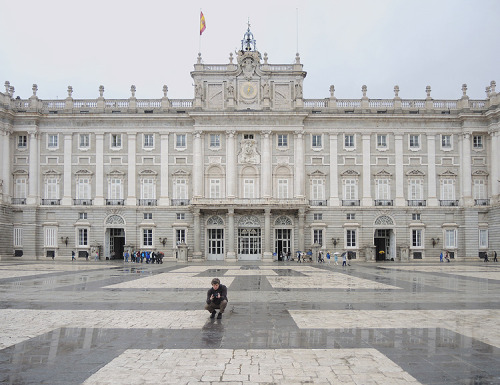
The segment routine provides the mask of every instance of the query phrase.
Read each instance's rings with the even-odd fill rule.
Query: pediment
[[[121,177],[125,176],[125,173],[119,170],[113,170],[111,171],[106,175],[110,176]]]
[[[147,169],[139,172],[139,175],[142,176],[157,176],[158,173],[155,171],[148,169]]]
[[[76,170],[75,175],[82,176],[90,176],[94,174],[90,171],[86,169],[81,169],[77,171]]]
[[[359,172],[349,169],[351,170],[347,170],[342,173],[341,172],[341,176],[358,176],[360,175]]]
[[[457,174],[450,170],[447,170],[442,173],[438,175],[441,175],[439,176],[446,177],[457,177]]]
[[[423,171],[419,170],[411,170],[406,173],[407,176],[417,176],[421,177],[425,176],[425,173]]]
[[[374,176],[379,177],[384,177],[389,178],[393,175],[391,173],[384,169],[374,174]]]
[[[485,171],[481,170],[477,170],[472,173],[473,176],[486,176],[490,175]]]
[[[43,175],[48,176],[53,175],[57,175],[57,176],[61,175],[61,172],[57,171],[53,169],[49,169],[49,170],[43,172]]]
[[[180,177],[187,177],[191,174],[190,173],[184,170],[177,170],[171,174],[173,175],[171,176]]]

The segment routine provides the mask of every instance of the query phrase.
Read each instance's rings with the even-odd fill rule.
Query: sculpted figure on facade
[[[227,87],[227,92],[228,98],[234,98],[234,87],[230,82]]]
[[[260,163],[260,156],[257,151],[256,146],[256,141],[253,139],[243,139],[241,142],[241,150],[239,154],[238,159],[239,163],[252,164],[256,164]]]
[[[269,84],[267,81],[263,83],[262,88],[262,93],[264,98],[269,98]]]

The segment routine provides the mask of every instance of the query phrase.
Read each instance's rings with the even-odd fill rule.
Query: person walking
[[[73,249],[71,253],[72,253],[72,261],[77,259],[75,257],[75,252]]]
[[[440,261],[442,264],[443,260],[443,252],[441,252],[440,255]]]
[[[336,252],[334,254],[334,261],[335,265],[338,265],[338,254],[340,253]]]
[[[493,262],[498,262],[497,259],[497,252],[495,251],[493,251]]]
[[[347,252],[344,252],[342,255],[342,267],[346,266],[347,264]]]
[[[327,263],[330,264],[331,256],[329,251],[328,250],[326,255],[327,261]]]

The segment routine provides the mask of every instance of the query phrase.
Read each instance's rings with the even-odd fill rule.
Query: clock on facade
[[[255,85],[255,84],[247,82],[246,82],[242,84],[240,88],[240,95],[244,98],[253,98],[255,97],[257,93],[257,89]]]

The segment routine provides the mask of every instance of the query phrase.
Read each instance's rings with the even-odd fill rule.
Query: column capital
[[[304,130],[296,130],[295,132],[294,130],[294,135],[298,138],[302,138],[304,136],[305,132]]]
[[[270,130],[262,130],[261,132],[261,136],[262,134],[265,138],[269,138],[269,137],[272,133],[272,131]]]
[[[230,137],[231,138],[235,137],[236,133],[236,131],[234,130],[226,130],[226,136]]]
[[[201,130],[196,130],[193,132],[193,136],[196,138],[201,138],[202,134],[203,136],[203,131]]]

